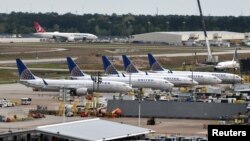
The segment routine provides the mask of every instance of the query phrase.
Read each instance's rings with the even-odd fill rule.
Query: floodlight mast
[[[205,23],[203,16],[201,7],[200,2],[201,1],[197,0],[198,5],[201,19],[202,27],[202,28],[204,32],[206,44],[208,52],[208,57],[206,62],[214,62],[212,61],[213,59],[211,51],[210,46],[207,35]]]

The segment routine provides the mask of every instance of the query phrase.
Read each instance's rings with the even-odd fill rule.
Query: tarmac
[[[0,98],[1,99],[5,98],[20,104],[20,98],[27,97],[32,98],[32,105],[18,105],[14,107],[8,107],[0,109],[0,115],[7,116],[11,116],[14,114],[21,116],[27,114],[30,109],[36,109],[37,105],[47,106],[51,110],[57,110],[59,106],[60,102],[58,99],[58,92],[34,92],[33,89],[17,83],[12,84],[4,84],[0,85],[0,91],[1,89]],[[141,118],[140,123],[141,127],[149,128],[157,132],[154,134],[170,135],[175,134],[189,136],[206,136],[207,132],[206,125],[211,124],[216,124],[218,121],[210,120],[203,120],[181,119],[167,119],[155,118],[156,125],[147,125],[147,118]],[[9,122],[0,122],[0,134],[5,132],[21,130],[32,129],[36,128],[38,126],[53,124],[63,122],[63,116],[46,115],[46,118],[34,119],[27,120],[23,121]],[[139,124],[139,119],[134,117],[108,118],[106,117],[102,119],[116,122],[138,126]],[[86,119],[81,117],[66,117],[64,122]],[[108,99],[112,98],[114,94],[109,94]],[[95,117],[86,117],[89,118],[97,118]]]

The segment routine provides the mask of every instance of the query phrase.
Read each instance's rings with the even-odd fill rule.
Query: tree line
[[[38,21],[42,27],[44,27],[46,31],[75,32],[87,33],[91,33],[95,34],[99,36],[126,36],[143,33],[149,32],[166,31],[202,31],[201,21],[199,16],[191,15],[136,15],[128,14],[120,15],[114,14],[110,15],[98,14],[91,14],[77,15],[70,13],[65,14],[61,15],[57,13],[52,12],[48,13],[31,13],[13,12],[9,14],[0,13],[0,33],[17,34],[25,34],[34,33],[35,31],[33,24],[34,21]],[[207,30],[212,31],[222,31],[245,32],[250,32],[250,16],[241,16],[237,17],[231,16],[204,16],[205,21]]]

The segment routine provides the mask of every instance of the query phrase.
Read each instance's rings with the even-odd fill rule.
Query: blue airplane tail
[[[67,62],[70,73],[70,76],[85,76],[85,75],[80,69],[76,63],[75,63],[71,57],[67,57]]]
[[[151,70],[154,71],[163,71],[164,69],[158,62],[157,60],[156,62],[156,60],[151,53],[148,53],[148,58]]]
[[[115,67],[114,67],[106,56],[102,56],[103,66],[104,70],[106,74],[119,74],[119,73]]]
[[[22,59],[17,58],[16,61],[17,66],[19,75],[19,79],[24,80],[30,80],[35,79],[35,77],[31,72],[25,65],[21,60]]]
[[[128,73],[139,73],[139,71],[129,59],[126,55],[122,55],[124,66],[125,71]]]

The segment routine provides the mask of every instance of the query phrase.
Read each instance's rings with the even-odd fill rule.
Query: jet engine
[[[70,42],[71,42],[75,41],[74,37],[68,37],[67,41],[68,40]]]
[[[88,93],[87,88],[79,88],[75,90],[75,94],[78,95],[86,95]]]

